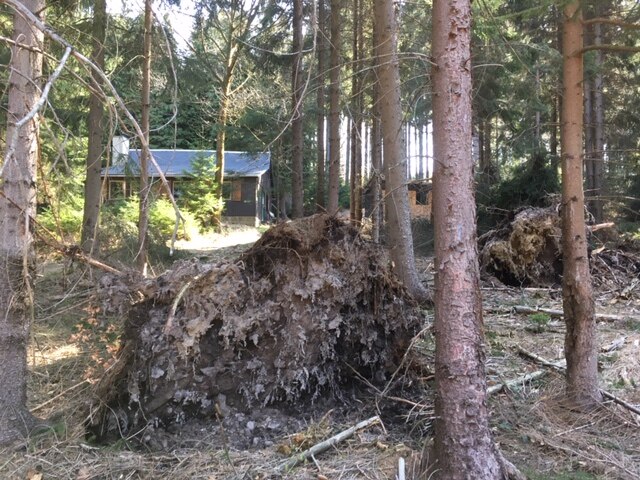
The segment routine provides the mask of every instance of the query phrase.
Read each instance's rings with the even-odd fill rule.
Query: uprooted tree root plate
[[[479,239],[481,267],[484,277],[494,277],[502,283],[513,286],[543,286],[559,283],[562,271],[561,228],[560,217],[555,209],[528,207],[517,212],[510,218],[495,229],[484,234]]]
[[[302,220],[281,224],[271,229],[235,263],[204,264],[187,262],[153,280],[130,286],[130,291],[142,297],[130,309],[118,361],[98,386],[98,401],[93,405],[90,429],[100,437],[125,434],[142,429],[148,424],[179,425],[190,418],[213,418],[231,411],[241,412],[270,405],[304,405],[323,397],[341,398],[344,386],[352,384],[356,375],[380,385],[397,367],[411,339],[421,325],[418,308],[391,272],[388,259],[380,247],[362,238],[355,229],[327,215],[318,215]],[[118,279],[111,277],[103,282],[105,291],[120,295],[125,290]]]

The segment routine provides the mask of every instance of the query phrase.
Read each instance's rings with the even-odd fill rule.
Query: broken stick
[[[379,423],[381,422],[379,416],[374,416],[357,424],[352,427],[339,433],[334,436],[311,447],[303,452],[292,457],[288,460],[277,467],[276,470],[281,471],[288,471],[312,457],[327,450],[333,446],[353,436],[358,431]]]
[[[521,377],[506,382],[500,383],[493,385],[487,389],[487,394],[491,395],[499,392],[505,388],[509,389],[513,389],[513,388],[539,378],[545,375],[546,371],[542,370],[538,370],[527,374]]]
[[[543,365],[557,370],[563,372],[566,370],[565,361],[559,362],[551,362],[531,352],[530,352],[518,345],[517,348],[520,353],[530,358]],[[606,398],[640,416],[640,408],[631,404],[607,391],[602,389],[600,389],[601,394]]]
[[[527,314],[544,313],[552,317],[563,317],[564,313],[562,310],[558,310],[539,307],[531,307],[519,305],[512,307],[516,313]],[[639,317],[628,315],[618,315],[610,314],[596,313],[595,316],[596,320],[616,322],[616,321],[635,320],[640,321]]]

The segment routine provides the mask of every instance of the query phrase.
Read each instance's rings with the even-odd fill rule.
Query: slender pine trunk
[[[583,66],[582,41],[583,29],[580,2],[576,0],[566,6],[564,10],[563,37],[563,96],[561,121],[562,175],[562,236],[563,258],[563,307],[566,324],[565,351],[567,362],[567,394],[570,401],[579,407],[587,409],[596,406],[602,399],[598,384],[596,328],[594,306],[588,256],[584,208],[582,139],[583,131]]]

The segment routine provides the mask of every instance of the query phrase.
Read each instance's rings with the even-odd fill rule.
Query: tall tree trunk
[[[317,212],[324,211],[325,207],[325,164],[326,160],[325,139],[325,53],[325,27],[326,23],[325,0],[318,0],[318,22],[317,45],[317,96],[316,101],[317,109],[316,126],[317,146],[317,179],[315,200]]]
[[[341,37],[341,4],[342,0],[331,0],[331,9],[330,26],[331,32],[330,55],[330,86],[329,90],[330,100],[329,139],[329,182],[327,210],[329,214],[337,214],[339,207],[340,169],[340,77],[341,57],[340,53]]]
[[[38,133],[39,123],[37,114],[20,128],[15,125],[34,107],[39,97],[42,68],[43,34],[17,13],[13,16],[13,39],[21,45],[28,45],[32,50],[18,46],[13,48],[9,73],[6,156],[2,166],[0,205],[0,256],[2,260],[0,271],[0,386],[0,444],[4,444],[27,435],[36,422],[26,407],[27,366],[26,362],[30,323],[33,312],[33,283],[35,256],[33,245],[32,220],[36,214],[36,176],[39,153]],[[45,8],[45,0],[22,0],[23,5],[36,15],[42,18]]]
[[[97,229],[99,221],[99,214],[102,197],[100,176],[102,163],[103,143],[103,122],[104,111],[102,100],[97,92],[90,90],[88,125],[88,149],[86,165],[86,174],[84,190],[84,206],[81,239],[81,245],[84,252],[92,253],[97,250]],[[106,35],[106,0],[95,0],[94,5],[92,52],[91,59],[98,67],[104,70],[104,43]],[[92,71],[92,84],[98,88],[102,87],[102,80]]]
[[[584,200],[582,168],[583,96],[583,70],[582,39],[583,29],[580,2],[576,0],[566,6],[564,10],[563,35],[563,92],[561,134],[562,162],[562,237],[563,259],[563,307],[566,324],[565,351],[567,362],[567,395],[574,404],[583,408],[593,407],[602,400],[598,384],[596,329],[584,215]]]
[[[595,50],[595,70],[593,103],[594,113],[593,117],[594,125],[594,142],[593,157],[594,179],[592,196],[595,197],[590,208],[597,224],[604,221],[603,202],[601,198],[603,193],[604,179],[604,94],[603,83],[604,53],[601,49]],[[602,24],[599,23],[594,25],[594,45],[602,45]]]
[[[412,161],[410,151],[411,136],[410,135],[410,123],[404,123],[404,139],[403,144],[405,148],[406,168],[406,179],[411,180],[411,167]]]
[[[484,130],[485,138],[484,145],[485,147],[483,157],[484,163],[482,169],[486,176],[490,178],[494,178],[493,153],[492,145],[493,129],[492,118],[488,118],[484,120],[485,124]]]
[[[435,0],[433,11],[432,57],[436,63],[433,70],[434,148],[434,175],[433,206],[434,210],[436,270],[434,327],[436,335],[435,376],[436,382],[434,464],[432,464],[433,478],[452,480],[463,479],[500,479],[505,477],[498,452],[491,435],[487,403],[482,309],[480,292],[473,180],[470,34],[471,16],[469,0]]]
[[[380,117],[380,107],[379,100],[380,96],[379,73],[379,66],[381,62],[379,55],[379,50],[380,42],[378,33],[379,29],[376,25],[375,14],[373,18],[372,51],[373,68],[374,78],[372,82],[372,112],[371,141],[371,192],[372,238],[377,244],[380,240],[380,232],[384,217],[383,212],[383,203],[381,197],[381,187],[382,167],[383,163],[382,156],[382,137]]]
[[[413,163],[415,166],[414,172],[415,170],[414,178],[422,178],[420,174],[420,170],[422,169],[421,162],[422,158],[421,157],[420,150],[422,142],[420,135],[421,130],[419,125],[416,123],[413,130],[413,141],[414,149],[418,148],[415,153]]]
[[[554,95],[554,102],[552,112],[552,125],[550,137],[551,164],[552,170],[556,173],[560,165],[559,144],[558,140],[560,128],[560,121],[559,117],[562,110],[562,102],[561,85],[559,85]],[[563,44],[562,33],[563,29],[562,8],[553,7],[555,15],[557,28],[555,43],[559,53],[562,55],[563,51]]]
[[[594,148],[593,125],[592,82],[586,77],[583,82],[583,88],[584,110],[583,114],[584,126],[584,166],[586,194],[587,198],[593,193],[594,172],[593,165],[593,152]]]
[[[558,99],[557,95],[554,95],[553,104],[551,115],[551,121],[550,144],[550,153],[553,158],[557,158],[558,154],[558,123],[559,125],[558,116]]]
[[[432,175],[432,172],[430,172],[429,163],[429,123],[427,119],[427,123],[425,126],[425,146],[424,144],[425,152],[425,178],[429,179]]]
[[[345,185],[349,185],[351,176],[351,136],[349,133],[351,130],[351,126],[353,122],[351,117],[347,116],[346,120],[347,124],[346,146],[345,151],[346,156],[344,164],[345,164],[345,170],[344,181]]]
[[[418,178],[423,179],[425,178],[424,163],[425,159],[424,154],[424,125],[420,124],[417,129],[418,141],[418,147],[419,151],[418,156],[419,162],[418,167],[419,165],[418,172]]]
[[[224,172],[225,166],[225,153],[226,133],[229,109],[229,100],[231,88],[231,78],[228,74],[223,84],[217,120],[218,121],[216,139],[216,162],[215,185],[218,190],[221,202],[224,202],[223,195]],[[215,212],[214,223],[217,228],[221,227],[222,221],[222,208]]]
[[[540,152],[542,147],[542,136],[541,113],[540,108],[536,106],[535,119],[534,149],[536,153]],[[541,91],[541,85],[540,70],[538,66],[536,66],[535,75],[535,86],[536,102],[537,104],[541,103],[540,97]]]
[[[394,271],[414,297],[419,300],[428,300],[429,294],[421,283],[415,267],[406,175],[407,163],[403,141],[403,131],[400,92],[399,66],[397,55],[397,21],[392,0],[375,0],[374,16],[378,40],[378,56],[380,63],[377,69],[379,78],[379,98],[375,100],[380,106],[382,129],[386,200],[386,224],[387,242],[394,265]]]
[[[303,0],[293,0],[293,40],[292,44],[293,56],[292,79],[292,179],[292,218],[301,218],[304,213],[303,174],[303,128],[302,89],[303,85],[302,78],[302,32]]]
[[[150,114],[150,92],[151,56],[152,0],[145,0],[144,31],[144,57],[142,77],[142,99],[141,126],[145,141],[141,151],[140,162],[140,184],[139,197],[140,205],[138,227],[138,249],[136,255],[136,263],[139,271],[145,274],[147,269],[148,237],[150,182],[148,167],[150,154],[149,148]]]
[[[351,93],[353,105],[352,112],[351,145],[351,192],[350,215],[351,220],[354,225],[358,225],[362,219],[362,214],[361,210],[362,202],[362,115],[363,96],[362,91],[363,77],[361,64],[362,54],[362,44],[363,36],[362,31],[363,15],[362,0],[353,0],[353,40],[352,44],[353,50],[352,93]]]

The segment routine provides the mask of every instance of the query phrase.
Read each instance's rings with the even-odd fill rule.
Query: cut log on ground
[[[181,264],[153,281],[130,287],[131,294],[144,295],[130,310],[118,363],[100,383],[91,421],[91,430],[100,437],[110,432],[120,435],[139,430],[150,422],[175,425],[192,417],[205,418],[235,410],[241,411],[276,404],[295,404],[301,406],[321,397],[342,397],[344,384],[353,386],[356,373],[368,379],[372,384],[382,386],[398,366],[411,339],[421,326],[419,311],[401,284],[391,272],[389,260],[379,246],[365,240],[349,225],[325,214],[272,227],[237,263],[201,264],[193,261]],[[121,299],[125,290],[116,284],[122,277],[113,277],[105,288]]]

